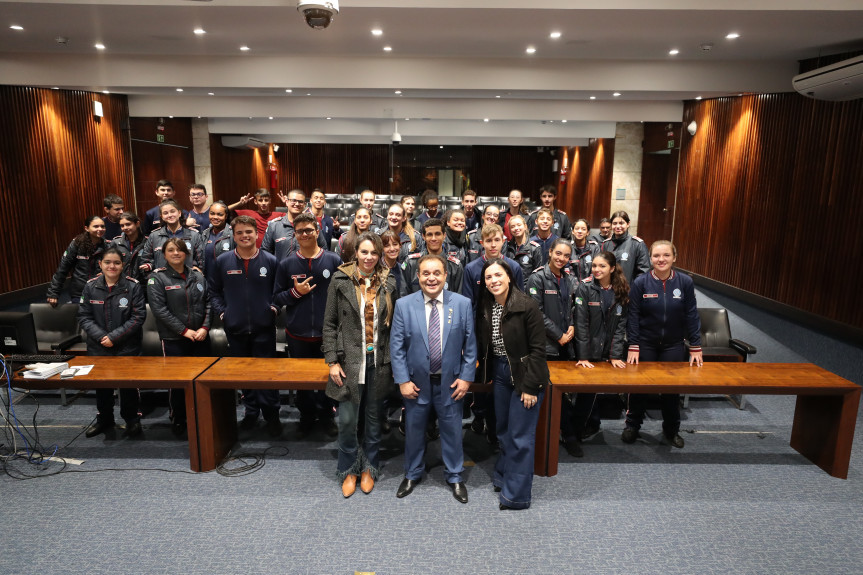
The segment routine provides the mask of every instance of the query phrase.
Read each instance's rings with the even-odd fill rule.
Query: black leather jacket
[[[576,356],[578,360],[599,361],[610,359],[625,360],[627,349],[626,334],[628,305],[621,305],[615,297],[609,309],[603,310],[601,302],[602,289],[592,276],[579,284],[574,300],[574,316],[576,323]]]
[[[186,329],[197,330],[203,327],[209,329],[210,323],[210,306],[206,279],[201,273],[186,266],[184,278],[172,268],[158,268],[151,274],[147,284],[148,299],[152,312],[155,316],[160,338],[164,340],[175,340],[182,339]]]

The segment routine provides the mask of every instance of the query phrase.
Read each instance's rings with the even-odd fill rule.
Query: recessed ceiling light
[[[548,123],[553,123],[554,121],[553,120],[549,120]]]
[[[696,95],[695,100],[702,100],[702,96],[697,96]]]
[[[375,29],[371,30],[372,35],[377,36],[381,36],[383,33],[384,32],[380,29]]]
[[[209,97],[210,96],[214,96],[215,95],[214,92],[208,92]]]
[[[390,46],[384,46],[383,49],[385,52],[389,52],[392,51],[392,47]]]
[[[59,90],[59,87],[55,86],[51,88],[54,90]]]
[[[550,33],[550,38],[555,39],[557,39],[561,37],[562,33],[558,31],[554,31]]]
[[[736,39],[740,37],[740,34],[735,32],[732,32],[726,35],[726,39]]]
[[[589,98],[590,100],[594,100],[597,98],[594,96],[590,96]]]
[[[491,120],[489,118],[485,118],[484,117],[483,122],[487,123]]]
[[[178,92],[182,92],[185,91],[181,88],[177,88],[176,91]]]
[[[615,92],[612,94],[614,97],[618,97],[621,96],[621,93],[617,92]]]
[[[206,34],[206,31],[204,29],[200,28],[196,28],[193,32],[197,35],[201,35]]]
[[[200,119],[203,117],[199,115],[197,118]]]
[[[100,43],[98,43],[94,45],[95,48],[99,50],[103,50],[106,49],[105,45]]]
[[[275,118],[271,116],[268,117],[269,120],[273,120]]]
[[[500,99],[501,97],[500,95],[496,95],[495,98]]]
[[[292,89],[286,89],[285,92],[288,93],[292,93]]]
[[[333,118],[329,117],[326,117],[326,120],[330,120]]]
[[[439,148],[442,149],[445,147],[442,145],[440,145]]]
[[[397,95],[401,95],[402,93],[402,91],[400,90],[396,90],[394,93]]]
[[[677,49],[673,49],[669,51],[669,55],[675,55],[679,54],[679,50]]]
[[[105,94],[110,94],[110,91],[108,90],[103,90],[102,93]]]
[[[410,118],[405,118],[405,121],[410,121]]]
[[[536,52],[536,48],[532,46],[530,46],[526,48],[526,53],[529,54],[533,54]]]
[[[248,51],[251,49],[248,46],[244,45],[239,48],[242,51]]]
[[[567,123],[567,121],[568,120],[565,119],[561,120],[561,123]]]
[[[10,28],[11,29],[19,31],[22,31],[24,28],[22,26],[18,25],[11,25]]]
[[[311,96],[311,93],[306,93],[306,96]]]
[[[172,116],[169,116],[169,119],[173,119],[174,116],[170,115]]]

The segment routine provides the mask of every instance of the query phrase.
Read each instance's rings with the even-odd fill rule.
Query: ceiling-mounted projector
[[[863,56],[854,57],[795,76],[792,81],[794,89],[801,94],[808,97],[821,100],[842,101],[851,100],[863,97]]]
[[[327,28],[331,23],[335,15],[339,14],[339,7],[338,0],[332,0],[328,1],[320,0],[299,0],[297,6],[297,10],[303,14],[306,22],[311,28],[319,30]]]

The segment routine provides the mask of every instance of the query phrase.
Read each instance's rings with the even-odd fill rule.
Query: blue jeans
[[[366,470],[370,471],[373,478],[377,480],[379,473],[379,450],[381,438],[380,416],[381,412],[381,401],[376,400],[374,355],[369,353],[366,361],[365,384],[359,386],[361,395],[359,405],[350,400],[339,403],[337,415],[338,423],[338,458],[337,469],[339,480],[344,479],[348,474],[358,475]],[[365,417],[362,447],[358,438],[358,422],[361,411]]]
[[[493,481],[494,486],[501,488],[500,503],[517,510],[530,507],[535,455],[535,437],[540,408],[545,392],[540,392],[537,397],[537,403],[529,409],[525,408],[520,394],[515,391],[512,383],[509,364],[505,357],[493,357],[493,389],[496,417],[497,433],[500,444],[500,454],[495,466]]]

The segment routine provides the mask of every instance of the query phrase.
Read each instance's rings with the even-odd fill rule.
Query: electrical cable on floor
[[[248,475],[257,471],[265,465],[267,456],[271,450],[282,450],[277,456],[283,456],[287,455],[289,451],[287,447],[281,446],[272,446],[259,453],[241,453],[233,454],[229,453],[216,468],[217,473],[223,476],[230,477],[234,477]]]

